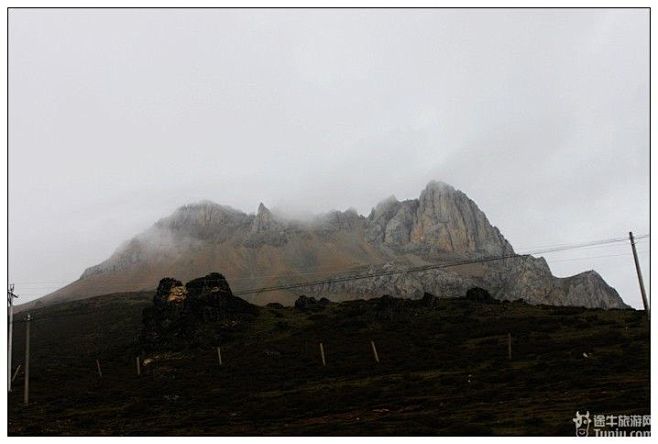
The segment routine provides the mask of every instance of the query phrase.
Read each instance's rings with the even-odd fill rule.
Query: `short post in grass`
[[[377,350],[375,344],[373,340],[370,341],[370,342],[375,361],[378,363],[380,362]]]
[[[319,345],[320,346],[320,350],[322,362],[323,366],[326,366],[326,362],[324,348],[322,341]]]
[[[216,347],[217,351],[219,366],[221,366],[223,365],[221,352],[221,348],[222,347],[218,346]]]
[[[100,378],[104,377],[103,376],[100,364],[99,359],[96,359],[97,369],[98,373]]]
[[[140,375],[141,377],[141,371],[140,358],[138,355],[136,358],[136,370],[138,378]]]
[[[511,333],[508,333],[507,337],[508,349],[508,360],[511,360],[512,358],[512,338]]]
[[[19,371],[21,368],[21,364],[19,364],[16,369],[12,377],[12,381],[13,383],[18,375]]]

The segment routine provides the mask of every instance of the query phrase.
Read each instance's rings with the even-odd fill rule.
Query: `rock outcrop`
[[[319,310],[323,308],[327,305],[331,303],[331,301],[324,297],[317,300],[313,297],[307,297],[306,295],[302,295],[295,301],[294,306],[297,310],[304,311],[315,311]]]
[[[421,194],[419,201],[416,220],[410,235],[411,242],[419,246],[429,246],[430,253],[450,252],[455,253],[473,253],[491,256],[505,255],[514,253],[512,247],[496,228],[490,224],[484,213],[478,208],[476,204],[463,193],[446,184],[439,182],[431,182]]]
[[[496,301],[490,294],[488,291],[479,287],[473,287],[466,292],[466,299],[469,300],[482,303],[492,303]]]
[[[192,280],[184,285],[178,280],[171,278],[165,278],[160,281],[153,300],[153,305],[143,310],[143,328],[141,338],[142,346],[147,349],[162,348],[174,348],[201,345],[208,341],[216,344],[229,337],[231,333],[242,327],[257,314],[256,307],[233,295],[225,277],[218,273],[212,273],[206,276]]]
[[[286,228],[284,224],[276,220],[270,211],[261,202],[251,225],[250,232],[243,245],[253,248],[261,247],[265,245],[269,245],[277,247],[284,245],[287,241]]]
[[[513,254],[513,249],[497,228],[492,226],[478,206],[463,193],[444,183],[432,181],[421,194],[419,199],[400,202],[393,196],[377,205],[369,215],[368,239],[404,250],[434,256],[447,253],[486,256]]]

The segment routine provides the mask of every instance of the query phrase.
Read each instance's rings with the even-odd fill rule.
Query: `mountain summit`
[[[368,232],[369,240],[400,248],[404,250],[422,253],[431,257],[444,253],[459,254],[475,254],[498,255],[513,254],[513,249],[496,228],[490,224],[485,215],[472,200],[463,193],[444,183],[433,181],[428,184],[418,199],[399,202],[393,197],[381,202],[371,213],[368,219],[369,225]]]
[[[530,303],[608,308],[626,307],[617,293],[594,270],[565,278],[554,278],[544,258],[522,257],[501,258],[515,254],[512,246],[467,195],[447,184],[433,181],[428,184],[417,199],[400,201],[392,196],[376,205],[366,218],[353,210],[333,211],[306,221],[278,218],[261,202],[255,214],[246,214],[238,210],[207,201],[181,207],[117,249],[110,258],[85,270],[78,280],[40,299],[44,303],[84,298],[97,295],[154,288],[163,276],[173,276],[186,280],[217,271],[221,272],[236,291],[287,283],[325,280],[358,272],[393,271],[383,276],[351,281],[329,282],[293,291],[279,291],[244,297],[259,305],[274,301],[291,304],[301,293],[336,300],[377,297],[387,293],[398,297],[421,298],[426,291],[441,297],[463,296],[469,288],[477,286],[487,289],[496,299],[509,300],[522,299]],[[475,261],[482,259],[497,259],[411,273],[394,273],[410,266]]]

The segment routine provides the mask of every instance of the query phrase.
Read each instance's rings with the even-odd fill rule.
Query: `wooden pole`
[[[320,343],[320,350],[322,362],[323,366],[326,366],[325,352],[324,351],[323,343]]]
[[[511,360],[512,358],[512,338],[511,333],[508,333],[508,338],[507,336],[508,342],[508,360]]]
[[[97,368],[98,372],[100,378],[104,377],[103,376],[100,364],[99,359],[96,359]]]
[[[8,343],[8,391],[11,392],[12,390],[12,381],[11,374],[13,351],[13,300],[15,296],[13,292],[14,290],[14,286],[12,283],[8,292],[9,314],[9,320]]]
[[[27,406],[29,403],[29,376],[30,354],[30,332],[31,316],[28,312],[26,320],[26,327],[25,350],[25,368],[24,391],[24,404]]]
[[[12,383],[15,380],[18,374],[21,367],[21,364],[19,364],[16,369],[11,379]]]
[[[380,362],[377,350],[375,344],[373,340],[371,340],[371,345],[375,361],[378,363]]]
[[[650,306],[649,306],[645,289],[641,272],[641,270],[637,253],[634,240],[633,233],[629,231],[629,237],[632,248],[636,270],[638,277],[641,294],[644,307],[647,317],[647,319],[650,319]]]
[[[223,365],[222,361],[221,348],[220,346],[217,346],[217,352],[218,356],[219,366],[221,366]]]
[[[139,376],[141,375],[141,371],[140,358],[138,355],[136,358],[136,364],[137,376]]]

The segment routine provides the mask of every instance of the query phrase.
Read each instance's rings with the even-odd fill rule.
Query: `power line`
[[[627,256],[631,256],[633,254],[631,253],[620,253],[618,254],[613,254],[594,256],[589,256],[563,259],[551,260],[551,263],[555,263],[571,261],[572,261],[595,259],[613,257]],[[645,251],[642,251],[638,253],[642,253]]]
[[[306,282],[267,287],[256,289],[232,292],[236,296],[251,294],[257,294],[263,292],[300,288],[328,283],[333,283],[350,281],[390,275],[411,273],[470,264],[489,262],[497,260],[511,259],[522,257],[527,257],[530,255],[508,255],[506,256],[494,257],[477,260],[464,261],[445,264],[437,264],[418,267],[414,267],[404,270],[389,271],[383,272],[352,276],[346,276],[312,282]],[[36,317],[32,316],[31,322],[57,319],[63,319],[86,314],[85,311],[65,314],[51,315],[44,317]],[[579,260],[623,256],[628,256],[632,254],[629,253],[625,254],[616,254],[588,257],[584,257],[560,260],[552,262],[559,262],[571,260]],[[14,323],[26,323],[26,319],[14,320]]]
[[[233,293],[236,295],[259,294],[263,292],[285,290],[351,281],[392,275],[412,273],[445,268],[463,265],[475,264],[515,258],[528,257],[532,254],[539,254],[549,252],[565,251],[571,249],[575,249],[598,245],[608,244],[627,240],[624,238],[614,238],[577,244],[569,246],[558,247],[548,250],[530,253],[505,255],[474,260],[469,260],[446,264],[438,264],[407,268],[406,270],[395,270],[332,278],[318,281],[292,284],[286,284],[241,291]],[[644,238],[649,235],[643,235]]]
[[[606,245],[624,242],[624,243],[629,240],[626,238],[611,238],[613,239],[600,240],[568,245],[552,247],[552,248],[539,249],[527,254],[542,254],[575,249],[591,247],[602,245]],[[648,237],[648,235],[643,235],[642,238]]]
[[[317,281],[278,285],[245,290],[235,291],[236,295],[256,294],[264,292],[293,289],[325,284],[351,281],[397,274],[412,273],[461,265],[480,263],[527,256],[565,251],[576,249],[609,245],[628,240],[625,238],[610,238],[601,240],[570,244],[562,244],[556,247],[519,254],[506,255],[475,260],[462,261],[451,264],[433,264],[408,268],[404,270],[367,273],[362,275],[342,276]],[[285,275],[265,275],[231,279],[231,282],[267,278],[290,278],[296,275],[308,275],[319,274],[327,270],[338,270],[338,268],[325,268],[310,272],[292,272]],[[365,264],[353,267],[352,270],[357,267],[385,266],[391,262],[377,264]],[[152,281],[145,282],[131,283],[131,285],[145,285],[152,284]],[[649,238],[649,233],[636,237],[636,239]],[[121,280],[120,276],[115,276],[108,279],[112,281]],[[149,291],[152,289],[145,289],[141,291]],[[103,288],[96,286],[96,290]]]
[[[494,257],[477,260],[464,261],[447,264],[439,264],[416,267],[412,267],[405,270],[386,271],[366,274],[340,277],[312,282],[308,282],[292,284],[287,284],[276,286],[264,287],[256,289],[246,290],[234,292],[234,295],[258,294],[259,293],[279,290],[283,290],[314,286],[331,283],[337,283],[378,277],[401,274],[413,273],[431,270],[471,264],[488,262],[512,258],[525,257],[529,255],[520,255],[514,254],[512,255]]]
[[[614,238],[577,243],[563,243],[551,244],[522,249],[518,249],[525,252],[517,254],[524,255],[530,255],[543,254],[579,248],[595,247],[600,245],[604,246],[621,242],[625,242],[629,239],[623,237]],[[289,277],[290,274],[315,274],[322,271],[345,270],[343,267],[335,267],[313,268],[298,268],[301,272],[297,271],[293,271],[287,274],[271,275],[261,275],[233,278],[230,281],[249,280],[277,277]],[[49,288],[51,283],[54,285],[61,284],[65,285],[77,282],[77,281],[35,281],[15,282],[23,286],[37,288]],[[354,264],[352,268],[376,266],[382,266],[390,263],[393,261],[387,261],[374,264],[370,263]],[[134,282],[133,285],[142,285],[152,284],[151,280]],[[649,233],[635,237],[636,242],[644,239],[650,237]],[[105,278],[108,280],[121,280],[120,276]],[[29,284],[44,284],[43,287]],[[311,269],[315,271],[305,271]]]

